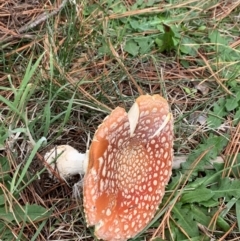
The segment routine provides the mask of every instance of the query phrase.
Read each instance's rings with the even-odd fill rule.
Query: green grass
[[[240,184],[239,180],[240,144],[240,62],[239,21],[240,1],[196,1],[192,0],[168,1],[126,1],[122,0],[78,1],[68,4],[57,14],[17,38],[10,34],[21,25],[14,25],[14,17],[1,19],[8,30],[0,41],[1,46],[0,65],[0,232],[1,240],[93,240],[93,229],[86,227],[81,200],[75,200],[72,196],[72,186],[76,180],[72,180],[69,185],[50,180],[43,164],[43,155],[54,145],[69,144],[85,153],[88,136],[93,137],[95,131],[104,118],[117,106],[123,106],[127,111],[140,94],[160,94],[168,100],[175,120],[175,136],[174,149],[175,155],[186,155],[187,159],[180,169],[174,171],[161,206],[154,219],[143,232],[138,235],[134,240],[168,240],[173,241],[198,240],[238,240],[240,233]],[[45,1],[45,6],[33,6],[27,15],[21,15],[23,24],[27,24],[33,18],[31,14],[39,15],[58,6]],[[214,164],[211,169],[204,168],[220,154],[224,160],[225,164]],[[12,11],[21,7],[20,3]]]

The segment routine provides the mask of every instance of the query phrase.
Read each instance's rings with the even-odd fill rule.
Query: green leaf
[[[224,209],[222,210],[221,215],[222,218],[225,218],[226,216],[232,208],[236,203],[238,199],[234,198],[233,198],[228,202],[227,202]]]
[[[153,39],[150,37],[142,37],[140,38],[134,38],[135,42],[138,44],[139,48],[139,53],[141,54],[145,54],[150,52],[150,50],[154,43]]]
[[[181,202],[184,203],[191,203],[198,202],[207,201],[213,197],[214,195],[214,194],[210,189],[204,188],[199,189],[199,188],[192,191],[188,191],[188,192],[183,194],[181,198]]]
[[[138,30],[139,29],[141,25],[139,21],[135,19],[130,19],[129,21],[130,25],[134,30]]]
[[[0,218],[0,240],[16,240],[16,237],[14,236],[12,231],[10,227],[3,222],[1,222],[1,216]]]
[[[205,187],[214,182],[217,182],[221,176],[221,173],[217,173],[219,174],[217,175],[215,170],[205,170],[205,176],[203,177],[199,177],[194,180],[194,182],[189,183],[187,186],[188,189],[192,189],[191,188],[195,189]]]
[[[218,30],[215,30],[209,33],[209,38],[212,44],[213,43],[218,43],[224,45],[228,45],[228,43],[226,39],[221,36]]]
[[[201,205],[208,208],[212,208],[218,206],[219,204],[219,202],[218,201],[213,199],[209,199],[208,201],[203,201],[202,200]]]
[[[220,216],[217,217],[217,223],[216,221],[217,225],[218,226],[224,231],[227,232],[230,228],[230,226],[225,219]]]
[[[213,107],[213,111],[209,112],[209,115],[207,120],[208,124],[211,128],[217,128],[223,123],[224,119],[223,117],[225,117],[227,113],[225,110],[225,108],[226,100],[222,98],[217,101],[219,102],[214,103]]]
[[[9,162],[6,157],[0,157],[0,178],[2,178],[6,175],[9,175],[6,173],[10,171],[10,167]]]
[[[178,32],[177,33],[177,29],[175,26],[171,26],[171,27],[165,24],[163,24],[164,33],[158,37],[155,41],[157,44],[161,52],[165,51],[169,51],[173,49],[177,49],[176,48],[179,43],[179,40],[180,36]]]
[[[234,116],[234,123],[235,125],[239,123],[240,121],[240,109],[239,107]]]
[[[2,221],[9,223],[13,221],[14,219],[14,217],[12,213],[6,210],[8,208],[4,206],[0,206],[0,220],[4,220]]]
[[[239,106],[238,101],[238,99],[236,98],[232,97],[226,100],[226,105],[225,106],[227,110],[227,111],[231,111],[235,109]]]
[[[240,180],[232,180],[227,177],[219,180],[218,184],[217,184],[211,188],[214,194],[214,199],[216,200],[222,197],[223,197],[228,201],[233,197],[238,198],[236,199],[240,198]]]
[[[111,52],[107,43],[103,40],[102,42],[102,46],[98,48],[98,53],[101,54],[110,54]]]
[[[183,207],[181,203],[177,203],[173,208],[172,210],[174,217],[175,221],[176,219],[178,224],[190,237],[194,237],[199,235],[199,231],[197,227],[197,224],[192,213],[191,213],[189,205],[184,206]]]
[[[207,210],[203,208],[201,208],[196,205],[191,205],[191,210],[194,215],[195,220],[205,226],[208,226],[211,220],[211,218],[208,214]]]
[[[204,143],[199,145],[188,157],[187,161],[186,162],[182,164],[183,171],[184,171],[188,172],[191,167],[192,169],[192,163],[197,159],[207,150],[209,150],[208,151],[198,164],[194,169],[191,176],[196,176],[199,170],[204,170],[204,168],[210,161],[211,160],[215,159],[217,156],[223,149],[227,144],[228,143],[228,139],[223,136],[217,136],[210,134],[208,138],[204,142]],[[188,179],[191,180],[191,179],[192,178]]]
[[[235,209],[236,213],[237,221],[238,225],[238,229],[240,233],[240,200],[237,200]]]
[[[139,52],[139,47],[135,41],[134,40],[130,40],[128,41],[127,41],[124,47],[124,50],[130,54],[134,56],[136,56]]]
[[[197,54],[197,52],[198,48],[196,44],[192,39],[185,37],[184,36],[181,40],[180,45],[180,51],[185,54],[187,54],[191,56],[196,56]]]
[[[36,204],[31,204],[33,205],[27,204],[26,205],[21,207],[19,206],[14,206],[13,210],[14,214],[18,221],[19,222],[25,220],[28,222],[34,222],[42,220],[47,218],[50,216],[51,212],[45,208]]]
[[[215,115],[214,112],[209,112],[209,117],[208,115],[207,122],[208,126],[209,126],[214,129],[218,128],[223,123],[224,119],[220,117]]]

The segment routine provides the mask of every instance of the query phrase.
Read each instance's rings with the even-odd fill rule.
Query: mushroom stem
[[[57,171],[60,177],[65,180],[66,179],[70,178],[72,176],[79,174],[85,174],[86,170],[87,170],[88,160],[87,155],[88,157],[88,152],[86,153],[81,153],[72,147],[68,145],[62,145],[55,147],[45,154],[44,157],[45,161],[49,164],[51,168],[47,168],[51,176],[53,171]]]

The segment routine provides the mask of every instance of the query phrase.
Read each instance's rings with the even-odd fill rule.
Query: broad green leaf
[[[197,227],[197,224],[192,213],[191,213],[189,205],[183,206],[179,203],[178,203],[173,207],[172,211],[174,215],[174,219],[176,220],[178,224],[190,237],[194,237],[199,235],[199,231]]]
[[[102,41],[102,46],[98,48],[98,53],[101,54],[110,54],[111,52],[108,45],[105,41]]]
[[[196,56],[197,54],[197,50],[198,48],[195,42],[192,40],[186,37],[184,37],[181,39],[180,46],[180,51],[185,54],[187,54],[191,56]]]
[[[189,183],[186,187],[187,189],[191,189],[191,188],[195,189],[205,187],[214,182],[217,182],[221,176],[221,173],[220,173],[217,175],[215,170],[207,170],[205,171],[205,175],[204,177],[200,177],[196,178],[193,182]]]
[[[150,0],[146,1],[146,6],[149,7],[153,6],[153,5],[155,2],[155,0]]]
[[[19,222],[25,220],[28,222],[34,222],[42,220],[50,216],[51,212],[43,207],[36,204],[31,204],[33,205],[27,204],[26,205],[21,207],[17,205],[15,206],[14,206],[13,210],[14,214],[18,221]]]
[[[240,109],[239,107],[234,116],[234,123],[235,125],[239,123],[240,121]]]
[[[175,26],[171,26],[171,27],[165,24],[163,24],[164,33],[160,35],[159,36],[155,41],[157,44],[161,52],[165,51],[169,51],[173,49],[177,49],[176,48],[179,43],[179,40],[180,36],[178,32],[177,33],[177,29]]]
[[[219,202],[218,201],[213,199],[210,199],[206,201],[203,201],[202,200],[201,205],[208,208],[212,208],[218,206],[219,204]]]
[[[4,220],[2,221],[9,223],[13,221],[14,219],[14,217],[12,213],[8,211],[7,212],[7,207],[3,206],[0,206],[0,220]]]
[[[130,40],[128,41],[127,41],[124,47],[124,50],[130,54],[134,56],[136,56],[139,52],[139,47],[135,41],[134,40]]]
[[[222,117],[225,117],[227,113],[225,110],[225,108],[226,100],[222,98],[223,99],[219,99],[218,102],[214,103],[213,107],[213,111],[211,111],[209,112],[208,121],[207,119],[208,125],[212,128],[217,128],[224,122],[224,118]]]
[[[216,221],[217,225],[218,226],[224,231],[227,232],[231,227],[230,226],[225,219],[220,216],[217,217],[217,223]]]
[[[224,119],[214,114],[216,113],[213,112],[209,112],[208,115],[207,122],[208,126],[214,129],[220,127],[220,126],[224,121]]]
[[[205,208],[201,208],[196,205],[191,205],[191,210],[194,215],[195,220],[205,226],[208,226],[211,220],[211,218],[208,214],[207,216],[207,209]]]
[[[112,4],[112,8],[114,12],[115,13],[122,13],[126,12],[126,7],[122,4],[114,4],[113,6]]]
[[[4,194],[0,194],[0,206],[5,204],[5,195]]]
[[[216,200],[222,197],[223,197],[227,200],[226,201],[230,200],[233,197],[238,198],[236,199],[240,198],[240,180],[231,180],[230,178],[226,177],[221,179],[220,179],[218,183],[214,186],[212,186],[212,190],[214,194],[214,199]]]
[[[151,48],[154,43],[153,39],[149,37],[142,37],[140,38],[134,38],[135,42],[138,44],[139,48],[139,52],[140,54],[144,54],[149,53]]]
[[[9,175],[6,173],[10,171],[10,167],[8,159],[5,157],[0,157],[0,178],[3,178],[5,175]],[[1,182],[1,179],[0,180]]]
[[[213,111],[215,115],[222,117],[224,117],[226,114],[225,107],[225,103],[226,103],[225,99],[221,98],[222,99],[219,99],[217,103],[214,103],[213,107]]]
[[[238,106],[239,108],[238,99],[237,98],[231,97],[232,98],[228,98],[226,101],[226,106],[225,104],[227,111],[231,111],[237,108]]]
[[[6,222],[12,222],[16,219],[17,222],[24,222],[22,221],[30,222],[34,222],[42,220],[50,216],[51,214],[51,212],[43,207],[36,204],[34,204],[32,205],[28,204],[24,206],[13,205],[13,213],[9,211],[6,207],[0,207],[0,220],[4,220]]]
[[[226,203],[225,207],[221,213],[221,217],[224,218],[225,218],[225,217],[229,212],[234,205],[235,205],[238,200],[239,199],[233,198],[228,202]]]
[[[11,229],[12,228],[7,225],[6,224],[3,220],[3,222],[1,222],[1,215],[0,217],[0,239],[1,241],[16,240],[16,236],[13,235],[13,233]]]
[[[213,43],[218,43],[224,45],[228,45],[228,43],[226,39],[221,36],[218,30],[215,30],[209,33],[209,38],[212,44]]]
[[[214,195],[214,193],[209,189],[205,188],[201,188],[201,189],[198,188],[192,191],[188,191],[188,192],[183,194],[181,198],[181,202],[184,203],[192,203],[197,202],[199,203],[203,201],[207,201],[213,197]]]
[[[129,19],[129,21],[130,25],[133,29],[138,30],[140,26],[140,24],[139,20],[133,19]]]
[[[204,143],[199,145],[188,157],[187,161],[184,163],[182,165],[183,170],[188,172],[192,167],[192,163],[201,156],[204,152],[208,151],[202,158],[198,165],[195,167],[192,173],[192,176],[197,175],[197,174],[199,170],[204,170],[204,167],[208,164],[210,160],[215,159],[219,153],[221,153],[225,146],[227,145],[228,141],[224,136],[217,136],[210,134],[208,138],[204,142]],[[188,180],[191,180],[191,176],[190,179]]]
[[[200,236],[196,236],[198,237],[193,237],[192,236],[191,241],[195,241],[204,240],[202,238],[204,237]],[[181,241],[189,241],[189,239],[181,239]]]
[[[238,225],[238,229],[240,233],[240,200],[237,200],[235,209],[236,213],[237,221]]]

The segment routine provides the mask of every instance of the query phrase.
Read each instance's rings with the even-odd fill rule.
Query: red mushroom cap
[[[91,226],[95,225],[95,235],[100,239],[111,241],[122,241],[133,237],[143,229],[153,217],[161,201],[165,191],[165,187],[168,182],[171,175],[173,154],[172,148],[173,144],[173,121],[167,101],[159,95],[143,95],[136,99],[136,102],[127,115],[123,108],[118,107],[108,116],[98,128],[95,134],[90,148],[88,169],[84,179],[84,206],[87,223]]]

